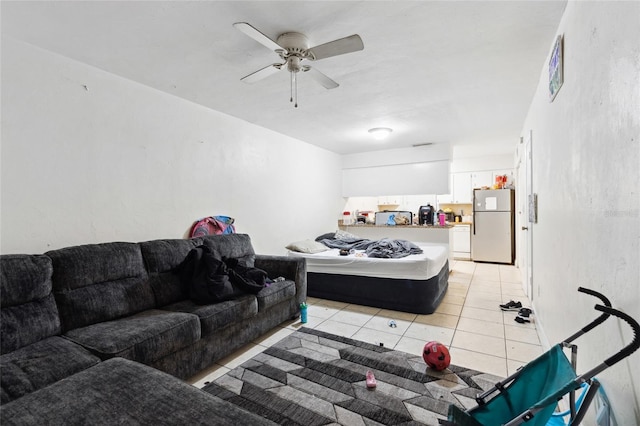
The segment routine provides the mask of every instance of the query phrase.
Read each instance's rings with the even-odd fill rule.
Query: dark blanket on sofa
[[[267,276],[266,272],[257,268],[247,266],[235,258],[221,258],[209,245],[201,245],[190,250],[185,259],[175,268],[175,272],[180,276],[183,294],[194,302],[201,305],[216,303],[235,298],[244,293],[258,294],[264,287]]]

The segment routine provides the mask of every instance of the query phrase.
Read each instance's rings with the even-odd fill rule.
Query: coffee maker
[[[435,211],[434,207],[429,204],[425,206],[420,206],[418,214],[418,220],[420,225],[434,225],[434,211]]]

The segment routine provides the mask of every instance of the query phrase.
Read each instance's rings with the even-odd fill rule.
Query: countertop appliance
[[[375,225],[387,225],[388,220],[392,216],[402,216],[406,217],[408,221],[407,225],[411,225],[413,217],[412,212],[408,211],[384,211],[380,212],[375,212]]]
[[[473,222],[471,236],[471,257],[473,261],[513,264],[515,256],[515,219],[514,215],[515,199],[515,191],[510,189],[488,190],[475,189],[473,195]]]
[[[419,225],[434,225],[434,212],[435,211],[434,207],[429,204],[425,206],[420,206],[418,214],[418,219]]]

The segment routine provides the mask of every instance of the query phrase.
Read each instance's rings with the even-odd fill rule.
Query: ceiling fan
[[[361,37],[356,34],[329,42],[310,48],[308,39],[304,34],[296,32],[289,32],[279,35],[276,42],[246,22],[233,23],[234,27],[268,48],[274,50],[284,62],[271,64],[242,78],[241,81],[252,83],[260,80],[282,69],[286,66],[286,70],[290,72],[291,78],[291,102],[295,102],[297,108],[297,72],[306,72],[326,89],[337,88],[339,84],[310,65],[302,64],[303,59],[313,61],[362,50],[364,46]]]

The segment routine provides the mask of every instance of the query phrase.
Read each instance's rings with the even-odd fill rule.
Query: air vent
[[[418,144],[414,144],[411,146],[416,147],[429,146],[435,144],[431,142],[427,142],[425,143]]]

